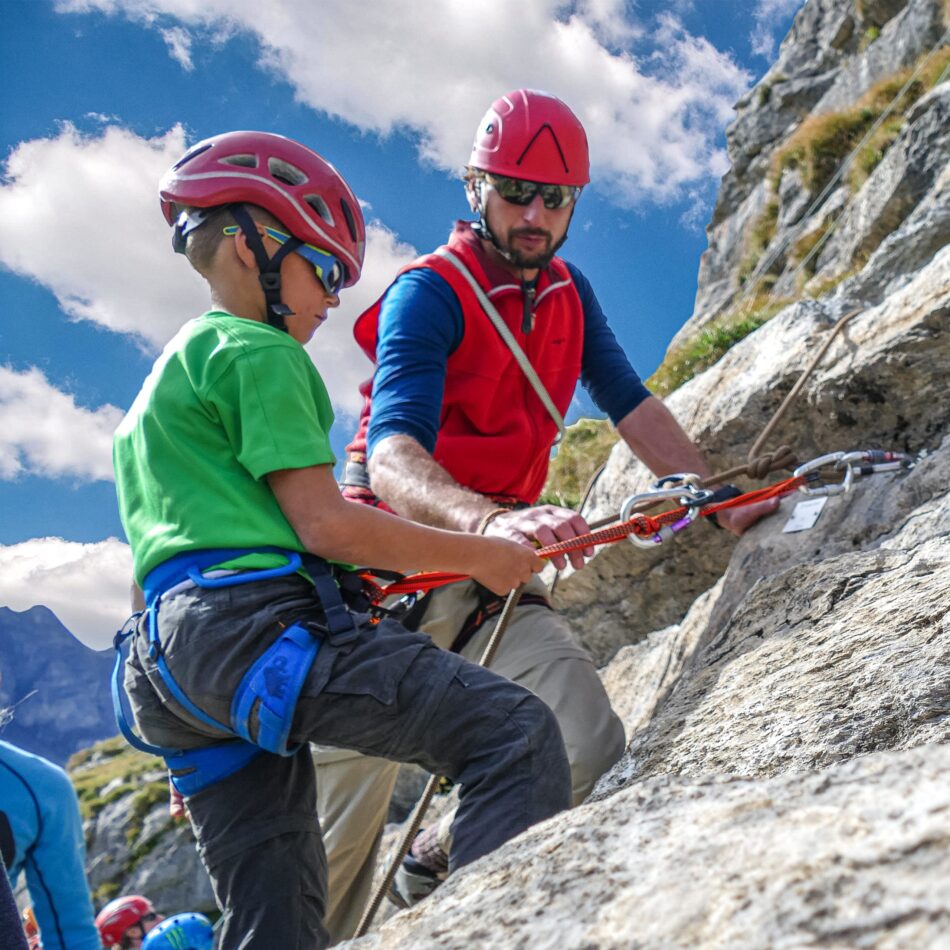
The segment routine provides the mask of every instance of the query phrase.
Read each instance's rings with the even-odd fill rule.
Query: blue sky
[[[171,248],[156,196],[157,177],[189,144],[222,131],[252,127],[299,138],[338,165],[363,203],[370,230],[365,276],[308,347],[337,407],[337,452],[352,432],[358,383],[369,371],[350,338],[351,321],[383,290],[399,265],[443,241],[453,220],[467,212],[458,177],[477,122],[493,98],[519,85],[547,89],[569,102],[589,129],[594,183],[582,196],[564,254],[587,274],[619,338],[643,377],[657,366],[671,337],[691,313],[704,232],[720,176],[727,170],[723,136],[737,98],[764,73],[802,0],[586,0],[569,4],[552,0],[362,0],[3,0],[0,69],[4,99],[0,130],[0,604],[20,610],[39,602],[50,606],[78,637],[101,647],[125,610],[129,561],[115,507],[109,460],[110,433],[135,394],[159,349],[180,324],[204,308],[203,286]],[[578,393],[574,414],[593,414],[585,394]]]

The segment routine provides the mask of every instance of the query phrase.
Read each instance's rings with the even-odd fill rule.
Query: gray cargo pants
[[[357,639],[346,645],[325,641],[305,682],[296,710],[291,738],[417,764],[431,772],[449,776],[460,785],[460,803],[453,829],[452,870],[477,859],[533,824],[571,805],[571,773],[555,716],[532,692],[432,645],[428,637],[407,632],[397,624],[385,620],[377,626],[361,625]],[[287,759],[266,753],[232,776],[188,798],[187,802],[200,852],[226,920],[222,936],[223,948],[325,948],[326,861],[316,811],[316,781],[307,745]],[[281,624],[323,620],[312,586],[295,577],[214,590],[186,590],[162,601],[160,618],[164,656],[175,680],[195,704],[218,721],[227,722],[232,694],[248,667],[278,636]],[[190,749],[221,740],[219,735],[178,706],[149,656],[143,632],[136,634],[125,672],[125,683],[138,727],[150,743]]]

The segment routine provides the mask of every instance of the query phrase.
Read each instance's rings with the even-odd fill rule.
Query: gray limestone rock
[[[517,948],[792,947],[941,948],[950,924],[950,555],[950,440],[889,492],[906,496],[905,508],[875,509],[889,537],[837,535],[838,555],[805,534],[786,537],[787,551],[767,552],[753,567],[762,574],[738,605],[724,606],[733,574],[749,573],[749,560],[734,555],[725,579],[697,601],[683,622],[622,650],[604,672],[604,683],[632,738],[626,753],[583,806],[544,822],[456,874],[420,906],[382,921],[379,930],[351,946],[387,950],[420,946]]]
[[[947,42],[947,25],[944,21],[941,4],[932,0],[909,0],[903,10],[884,25],[879,37],[860,54],[853,57],[843,64],[838,76],[814,107],[816,113],[833,111],[854,103],[876,82],[911,65],[918,57],[936,47],[943,37],[943,43]]]
[[[950,166],[946,166],[926,196],[907,217],[899,228],[887,237],[874,252],[865,267],[841,285],[838,292],[842,300],[876,304],[902,287],[945,246],[950,242]]]
[[[853,108],[874,84],[895,75],[950,40],[950,12],[940,0],[810,0],[799,12],[775,62],[761,82],[737,103],[735,120],[726,133],[732,166],[723,179],[707,234],[708,246],[702,257],[693,314],[675,336],[670,346],[680,346],[734,305],[750,286],[739,277],[748,273],[748,235],[768,200],[762,191],[778,153],[807,117]],[[848,193],[834,210],[826,202],[806,218],[816,196],[803,188],[801,176],[785,170],[777,187],[780,204],[778,224],[768,250],[776,250],[776,267],[767,271],[778,276],[770,292],[776,298],[798,297],[814,269],[799,274],[789,251],[799,239],[824,227],[831,212],[846,211],[817,264],[821,273],[806,286],[816,294],[865,260],[918,207],[945,161],[950,126],[942,107],[930,102],[927,108],[936,110],[928,119],[914,109],[909,124],[919,128],[906,131],[853,201]],[[939,247],[933,235],[930,255]]]
[[[541,950],[626,950],[717,948],[809,947],[937,950],[946,946],[950,912],[950,747],[935,744],[906,751],[869,754],[813,772],[795,772],[772,778],[747,778],[715,773],[697,777],[663,776],[630,785],[608,797],[547,821],[458,873],[422,904],[391,919],[377,932],[343,946],[379,950],[437,946],[445,950],[467,950],[473,946]]]
[[[787,414],[769,449],[782,442],[792,444],[803,460],[831,451],[881,447],[914,452],[939,446],[950,421],[950,409],[945,398],[950,349],[950,248],[944,249],[907,285],[849,323]],[[576,635],[602,663],[622,646],[681,620],[692,601],[721,577],[736,546],[756,547],[779,529],[780,516],[774,516],[741,541],[705,525],[694,526],[672,542],[648,551],[623,542],[603,548],[582,571],[565,573],[558,585],[556,601],[572,622]],[[803,302],[788,308],[728,352],[719,363],[678,390],[666,402],[708,455],[713,469],[723,469],[741,461],[840,314],[814,302]],[[591,521],[618,513],[625,497],[646,488],[652,477],[621,442],[614,448],[584,515]],[[878,491],[881,481],[856,486],[854,498]]]
[[[852,268],[855,262],[867,259],[886,237],[895,231],[921,202],[950,163],[950,83],[944,83],[915,105],[899,138],[889,149],[863,188],[838,219],[835,230],[818,257],[815,280],[819,281]]]

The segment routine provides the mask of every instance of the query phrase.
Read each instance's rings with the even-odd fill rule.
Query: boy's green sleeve
[[[238,461],[258,480],[271,471],[335,463],[335,457],[330,446],[329,435],[333,419],[332,408],[323,382],[304,350],[282,346],[257,349],[240,356],[212,386],[208,400],[217,413]]]

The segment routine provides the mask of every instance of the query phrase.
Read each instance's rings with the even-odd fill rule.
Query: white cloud
[[[181,65],[184,70],[191,71],[195,68],[191,58],[192,38],[188,31],[179,27],[161,30],[160,35],[165,42],[172,58]]]
[[[804,0],[757,0],[753,15],[753,29],[749,37],[750,44],[753,54],[769,60],[773,58],[777,43],[782,37],[775,34],[780,30],[785,31],[789,19],[803,4]]]
[[[356,23],[351,2],[322,3],[317,18],[311,0],[270,0],[263,16],[259,0],[58,0],[59,11],[121,13],[150,27],[173,20],[195,32],[243,30],[260,40],[262,67],[293,85],[300,101],[362,129],[384,134],[405,129],[417,135],[421,156],[442,168],[458,169],[467,158],[474,128],[490,102],[502,92],[523,85],[546,89],[568,100],[588,129],[597,179],[623,205],[675,200],[698,181],[718,179],[724,159],[715,143],[734,104],[752,78],[729,57],[704,40],[687,34],[669,15],[659,29],[644,29],[621,0],[585,0],[572,6],[560,0],[519,0],[516,10],[508,0],[482,0],[478,4],[436,0],[421,6],[413,0],[363,0]],[[640,45],[651,43],[642,61]]]
[[[91,411],[77,406],[73,397],[53,387],[39,369],[32,368],[21,373],[0,364],[0,479],[11,479],[24,474],[92,480],[112,480],[111,449],[112,434],[123,412],[110,404]]]
[[[83,544],[56,538],[39,538],[8,546],[0,545],[0,605],[19,611],[41,604],[47,606],[75,636],[93,649],[102,649],[110,645],[114,633],[130,613],[131,555],[127,545],[114,538],[96,543]]]
[[[22,142],[8,158],[0,191],[0,262],[14,272],[32,278],[52,291],[65,313],[76,320],[88,320],[120,333],[133,334],[153,348],[162,345],[186,319],[205,308],[205,283],[170,249],[169,230],[159,210],[157,184],[161,175],[185,150],[185,134],[180,125],[153,139],[144,139],[116,125],[106,126],[100,135],[84,136],[73,126],[65,123],[56,137]]]
[[[157,183],[162,174],[186,149],[184,130],[179,126],[149,140],[113,124],[94,136],[84,136],[67,123],[56,137],[23,142],[11,153],[0,188],[0,264],[49,288],[67,315],[137,338],[145,349],[156,353],[186,320],[208,308],[208,288],[182,257],[171,252],[169,230],[159,210]],[[356,316],[383,291],[399,266],[415,255],[378,221],[369,228],[364,276],[356,288],[343,292],[341,306],[316,336],[310,347],[336,408],[354,414],[361,404],[356,385],[369,374],[369,365],[352,341],[351,328]]]

